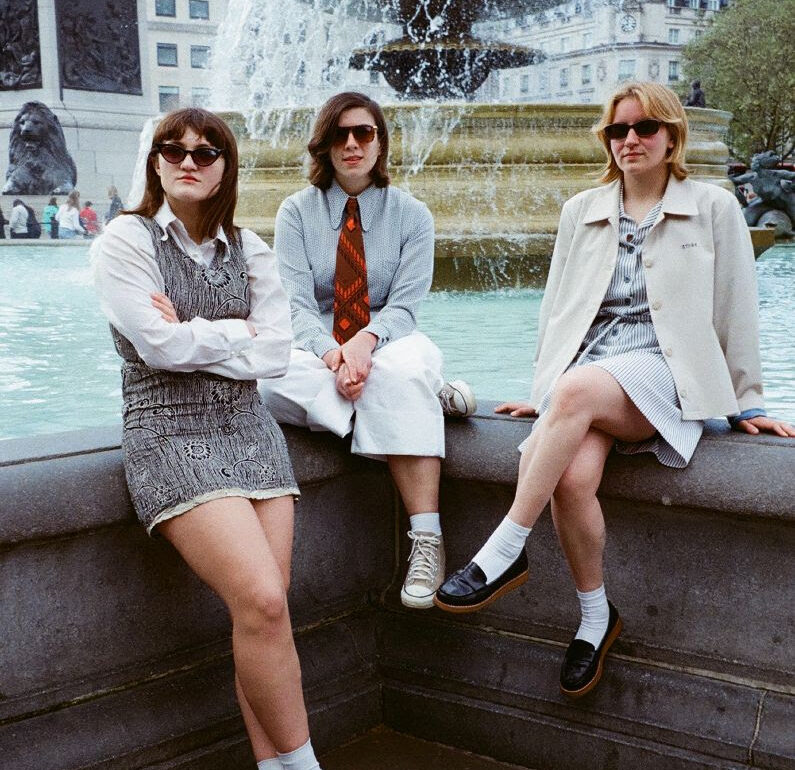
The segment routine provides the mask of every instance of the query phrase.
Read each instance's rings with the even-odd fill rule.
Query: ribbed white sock
[[[431,533],[437,535],[442,535],[440,520],[440,516],[438,512],[427,512],[409,516],[411,530]]]
[[[310,739],[302,746],[289,753],[278,754],[283,770],[320,770],[320,766],[315,756]]]
[[[518,557],[525,545],[526,539],[532,528],[526,528],[512,521],[506,516],[494,531],[483,546],[473,558],[474,562],[481,568],[486,576],[486,583],[490,584],[500,577],[505,571]]]
[[[582,616],[580,625],[575,635],[575,639],[580,639],[590,642],[595,648],[599,646],[606,633],[609,621],[609,609],[604,584],[593,591],[585,592],[576,591],[580,603]]]
[[[283,766],[280,759],[277,757],[260,760],[257,764],[258,770],[283,770]]]

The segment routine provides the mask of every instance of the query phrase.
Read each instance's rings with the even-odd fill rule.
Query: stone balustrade
[[[607,586],[625,621],[625,631],[611,651],[604,680],[593,694],[572,703],[557,693],[559,661],[577,620],[576,598],[548,516],[542,517],[528,541],[532,578],[521,588],[478,614],[451,616],[437,610],[407,612],[398,602],[406,555],[405,520],[383,464],[350,457],[345,440],[290,428],[285,431],[303,495],[297,510],[291,606],[315,744],[324,751],[377,724],[534,768],[767,768],[781,770],[795,766],[795,662],[793,592],[795,442],[733,434],[711,423],[688,469],[665,469],[650,457],[610,457],[600,493],[608,521]],[[7,770],[94,768],[254,768],[233,693],[228,617],[222,604],[195,579],[164,539],[147,537],[134,519],[124,481],[118,428],[0,442],[0,755]],[[465,563],[506,511],[516,478],[516,446],[528,431],[528,421],[491,416],[488,403],[474,419],[448,422],[442,498],[449,570]]]

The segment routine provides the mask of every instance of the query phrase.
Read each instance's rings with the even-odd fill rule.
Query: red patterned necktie
[[[369,323],[370,315],[366,265],[362,232],[357,198],[349,197],[346,206],[346,217],[340,232],[336,260],[333,335],[338,344],[344,344]]]

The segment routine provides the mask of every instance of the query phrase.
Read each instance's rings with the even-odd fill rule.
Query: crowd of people
[[[467,565],[447,575],[439,503],[440,464],[445,452],[444,416],[467,417],[475,410],[475,397],[464,381],[444,382],[439,348],[417,329],[417,308],[431,287],[435,225],[427,206],[389,183],[389,128],[379,105],[362,93],[338,93],[320,109],[309,142],[309,186],[285,199],[277,213],[273,252],[254,232],[234,226],[239,158],[234,134],[220,117],[201,109],[177,110],[157,124],[148,160],[144,201],[111,221],[92,248],[95,285],[122,363],[124,463],[133,506],[148,534],[164,537],[230,608],[237,696],[259,770],[316,770],[287,603],[293,540],[294,505],[300,495],[278,421],[351,437],[351,452],[385,462],[408,516],[409,563],[400,596],[405,607],[475,612],[528,580],[527,536],[548,503],[580,602],[580,623],[560,663],[560,691],[573,699],[591,691],[600,681],[607,652],[623,628],[619,610],[607,597],[603,572],[605,523],[596,493],[609,452],[651,453],[664,465],[681,469],[689,463],[708,417],[728,416],[736,431],[795,436],[795,428],[765,414],[758,343],[755,268],[750,236],[735,197],[717,186],[690,180],[685,162],[688,121],[676,94],[656,83],[629,83],[611,97],[595,130],[606,154],[602,185],[577,195],[564,205],[541,310],[532,403],[505,403],[496,412],[538,418],[521,447],[516,495],[507,515]],[[57,221],[76,233],[79,216],[75,202]]]
[[[123,205],[115,186],[109,186],[108,191],[109,204],[101,223],[92,201],[87,201],[81,206],[79,190],[73,190],[68,194],[65,201],[59,205],[57,197],[51,197],[39,216],[32,207],[19,198],[13,200],[9,219],[6,219],[0,207],[0,239],[5,239],[7,225],[9,237],[13,239],[36,239],[44,237],[51,239],[93,238],[100,234],[106,225],[122,211]]]

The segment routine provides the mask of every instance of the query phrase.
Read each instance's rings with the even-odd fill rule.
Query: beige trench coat
[[[703,419],[728,415],[763,406],[758,334],[758,306],[754,255],[749,232],[736,199],[727,191],[714,185],[688,180],[680,181],[671,176],[664,195],[661,212],[647,236],[642,249],[643,267],[652,320],[659,343],[673,376],[685,419]],[[616,264],[618,248],[620,183],[616,182],[575,195],[564,206],[540,313],[536,364],[531,402],[537,405],[574,358],[601,305]]]

